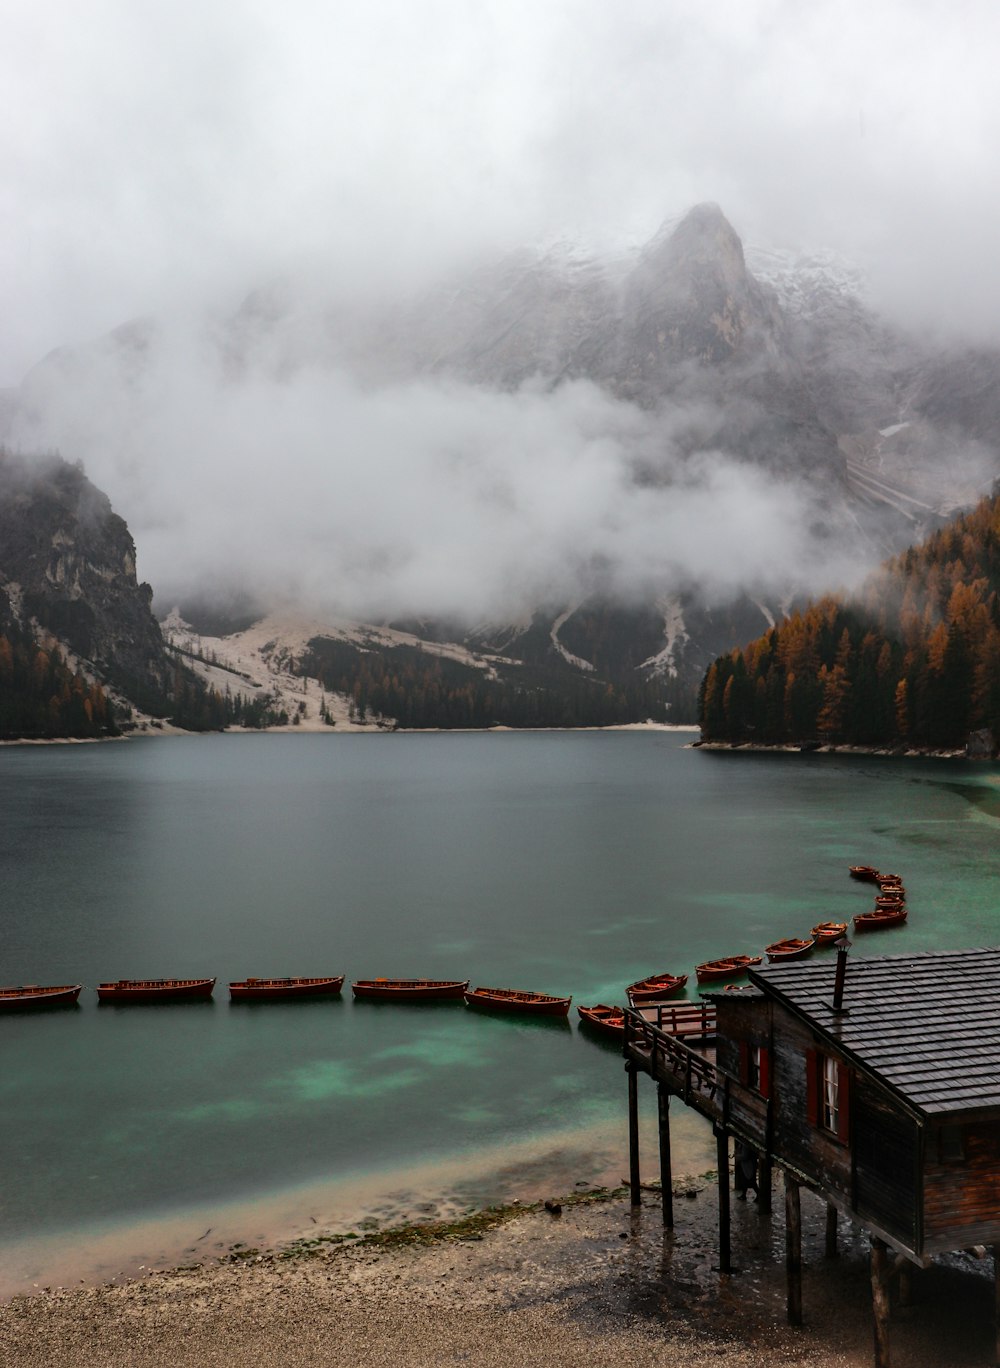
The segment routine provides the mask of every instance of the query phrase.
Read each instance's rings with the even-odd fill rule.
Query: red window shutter
[[[740,1082],[745,1085],[749,1085],[750,1073],[750,1047],[748,1041],[742,1040],[739,1043],[739,1074]]]
[[[839,1141],[848,1144],[850,1137],[851,1073],[847,1066],[841,1063],[838,1067],[838,1125],[837,1132]]]
[[[809,1123],[814,1126],[819,1125],[819,1106],[818,1057],[816,1049],[810,1049],[805,1052],[806,1072],[806,1113]]]
[[[771,1067],[770,1050],[768,1046],[760,1046],[760,1061],[758,1090],[765,1099],[770,1098]]]

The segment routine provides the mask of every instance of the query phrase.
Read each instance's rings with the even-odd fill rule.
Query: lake
[[[904,874],[911,916],[908,927],[857,939],[852,955],[998,943],[1000,767],[958,761],[700,752],[684,732],[205,736],[96,745],[0,747],[2,982],[85,983],[80,1008],[1,1019],[0,1288],[115,1271],[124,1263],[223,1248],[225,1241],[364,1218],[370,1223],[592,1182],[625,1171],[625,1080],[619,1056],[571,1024],[491,1018],[449,1004],[402,1007],[350,1001],[230,1005],[226,982],[249,975],[429,976],[573,995],[575,1003],[624,1002],[623,985],[652,971],[690,972],[698,961],[747,950],[870,907],[871,890],[848,880],[847,864],[862,862]],[[93,986],[107,978],[218,975],[213,1003],[99,1008]],[[679,1152],[694,1166],[713,1166],[710,1136],[678,1110]]]

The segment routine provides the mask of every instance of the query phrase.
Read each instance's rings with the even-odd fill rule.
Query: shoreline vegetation
[[[987,759],[991,757],[969,757],[966,748],[944,748],[864,745],[823,742],[795,742],[770,743],[743,741],[701,740],[691,743],[691,748],[717,752],[759,754],[837,754],[897,758],[962,759],[980,758]]]
[[[803,1204],[805,1326],[795,1331],[784,1322],[783,1221],[752,1203],[734,1203],[734,1245],[739,1273],[724,1277],[716,1269],[715,1172],[675,1180],[675,1229],[664,1230],[657,1184],[644,1187],[640,1208],[630,1208],[626,1188],[589,1188],[547,1201],[482,1208],[449,1222],[413,1223],[379,1231],[315,1236],[272,1248],[240,1246],[215,1261],[145,1272],[142,1278],[88,1288],[48,1287],[0,1305],[0,1359],[27,1368],[156,1365],[349,1365],[353,1368],[459,1362],[529,1368],[599,1359],[650,1368],[668,1361],[678,1368],[704,1368],[723,1359],[734,1368],[866,1368],[872,1359],[867,1242],[842,1220],[838,1260],[824,1259],[825,1206],[811,1196]],[[893,1343],[910,1368],[962,1368],[990,1361],[993,1279],[962,1256],[920,1272],[913,1307],[894,1318]]]
[[[993,758],[1000,735],[1000,496],[984,498],[976,508],[881,567],[852,596],[828,595],[794,612],[759,638],[714,660],[700,686],[699,717],[706,740],[782,747],[805,736],[830,747],[861,747],[926,754],[963,752]]]

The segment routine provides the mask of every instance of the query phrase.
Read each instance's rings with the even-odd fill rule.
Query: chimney
[[[848,1010],[843,1007],[843,999],[846,975],[848,953],[852,943],[844,936],[836,940],[837,958],[833,1002],[833,1011],[839,1015]]]

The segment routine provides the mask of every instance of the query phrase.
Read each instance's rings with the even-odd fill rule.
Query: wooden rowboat
[[[583,1025],[595,1028],[603,1033],[620,1039],[623,1035],[625,1022],[624,1011],[621,1007],[598,1004],[592,1007],[578,1007],[578,1012]]]
[[[356,998],[418,1002],[449,1000],[460,1000],[468,988],[470,980],[458,981],[441,981],[426,979],[398,979],[378,978],[374,980],[361,980],[352,984],[352,992]]]
[[[696,966],[696,976],[698,984],[716,981],[729,977],[734,977],[745,973],[749,968],[754,967],[762,963],[762,956],[738,955],[702,963]]]
[[[215,977],[199,979],[126,979],[100,984],[97,989],[99,1001],[114,1003],[147,1003],[210,998],[216,981]]]
[[[852,878],[861,881],[875,882],[878,877],[878,872],[875,867],[866,865],[849,866],[849,873]]]
[[[901,890],[900,892],[886,895],[880,895],[875,898],[875,907],[879,910],[890,910],[905,903],[905,895]]]
[[[0,987],[0,1010],[16,1010],[41,1007],[73,1005],[77,1002],[82,984],[53,986],[21,985]]]
[[[902,887],[903,880],[901,875],[895,874],[878,874],[875,881],[881,886],[885,886]]]
[[[229,984],[231,1001],[267,1001],[292,998],[340,995],[344,980],[344,974],[336,977],[290,978],[251,978]]]
[[[826,921],[818,924],[812,928],[811,934],[817,946],[832,944],[847,933],[847,922]]]
[[[855,931],[859,932],[882,929],[904,924],[907,918],[907,910],[905,904],[900,903],[893,909],[878,910],[856,915],[853,919]]]
[[[770,963],[776,963],[802,959],[809,955],[814,947],[814,940],[810,938],[787,938],[769,945],[764,949]]]
[[[683,989],[688,980],[688,975],[674,975],[665,973],[645,978],[630,985],[626,990],[629,1001],[632,1006],[669,997]]]
[[[480,987],[464,994],[466,1005],[477,1010],[491,1010],[552,1016],[567,1016],[571,1002],[571,997],[561,997],[530,991]]]

